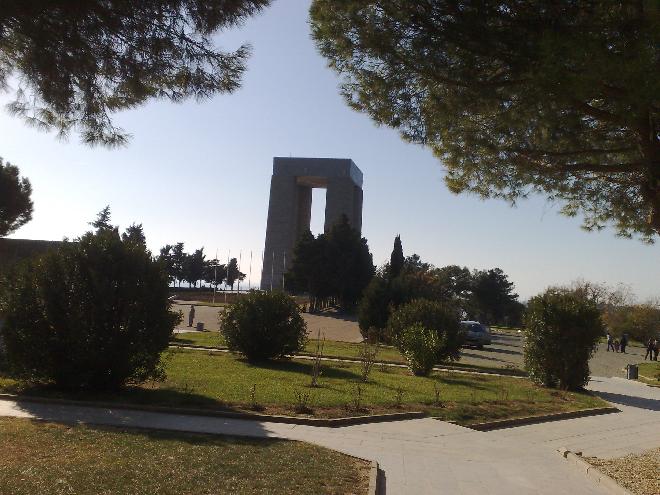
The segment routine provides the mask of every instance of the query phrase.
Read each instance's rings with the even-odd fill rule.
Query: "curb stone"
[[[547,414],[543,415],[509,419],[486,422],[467,425],[462,425],[464,427],[479,431],[487,431],[548,422],[555,421],[607,414],[620,412],[620,410],[612,406],[594,408],[581,410]]]
[[[369,476],[369,484],[367,494],[370,495],[376,495],[378,492],[378,462],[375,461],[371,461],[371,466]]]
[[[132,404],[97,401],[91,401],[29,396],[22,396],[0,393],[0,400],[20,402],[28,402],[48,404],[57,404],[92,408],[115,409],[150,412],[236,419],[277,423],[322,427],[339,427],[384,422],[388,422],[423,418],[427,416],[426,412],[415,411],[374,415],[345,417],[339,418],[312,418],[289,416],[215,410],[195,408],[185,408],[164,406]]]
[[[579,470],[584,471],[586,475],[596,483],[608,490],[611,493],[615,495],[634,495],[634,494],[619,484],[612,478],[602,472],[596,467],[584,460],[582,456],[582,452],[573,452],[564,448],[556,449],[563,457],[576,466]]]

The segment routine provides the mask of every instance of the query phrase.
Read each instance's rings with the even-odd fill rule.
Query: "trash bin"
[[[196,330],[201,332],[204,331],[204,323],[202,322],[197,322],[196,326]]]
[[[626,366],[626,378],[631,380],[635,380],[638,379],[638,366],[633,364],[630,364]]]

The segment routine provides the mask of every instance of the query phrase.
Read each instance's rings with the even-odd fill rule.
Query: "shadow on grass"
[[[220,336],[212,336],[213,342],[205,343],[201,343],[197,340],[183,337],[180,336],[186,334],[176,334],[176,336],[170,339],[169,344],[187,345],[191,345],[209,347],[219,347],[224,346]]]
[[[457,376],[431,376],[437,381],[446,385],[451,386],[463,386],[467,388],[473,389],[484,390],[490,390],[491,387],[484,385],[481,377],[476,377],[468,378]]]
[[[31,384],[21,384],[8,391],[17,395],[17,402],[21,398],[40,397],[48,399],[61,399],[88,402],[90,407],[96,407],[99,402],[131,405],[150,406],[187,407],[232,412],[244,412],[222,401],[203,395],[194,392],[194,389],[188,390],[181,390],[173,388],[149,388],[149,386],[127,386],[116,391],[99,392],[77,391],[70,391],[58,389],[51,385]]]
[[[480,359],[490,361],[495,361],[504,363],[511,364],[510,362],[505,360],[494,357],[489,356],[485,356],[481,354],[477,354],[468,352],[461,352],[462,356],[464,356],[476,359]]]
[[[269,370],[281,371],[311,375],[313,365],[313,361],[305,362],[303,361],[281,360],[253,362],[243,359],[237,359],[251,366]],[[351,371],[347,368],[339,367],[339,363],[324,362],[322,365],[323,372],[323,376],[327,378],[349,379],[352,380],[360,377],[359,373]]]

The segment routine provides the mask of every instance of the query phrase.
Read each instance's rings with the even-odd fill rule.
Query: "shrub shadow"
[[[269,370],[290,372],[311,375],[313,365],[313,361],[305,362],[301,361],[287,360],[260,361],[254,362],[241,358],[239,360],[251,366]],[[330,364],[332,362],[322,362],[323,376],[327,378],[350,379],[360,378],[358,373]]]

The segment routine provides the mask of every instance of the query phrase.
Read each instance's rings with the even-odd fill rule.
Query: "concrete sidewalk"
[[[554,451],[557,446],[564,446],[593,455],[617,455],[660,444],[660,415],[657,408],[660,390],[616,379],[596,379],[592,386],[594,390],[627,405],[621,405],[622,413],[527,426],[486,433],[476,431],[428,418],[424,419],[336,428],[324,428],[239,420],[120,410],[0,401],[0,415],[29,417],[70,423],[75,422],[131,427],[141,427],[258,437],[274,437],[306,441],[357,456],[378,461],[385,476],[386,494],[548,494],[569,493],[573,495],[605,493]]]
[[[573,451],[582,451],[583,455],[604,458],[613,458],[632,453],[638,453],[660,446],[660,388],[647,386],[639,382],[618,378],[606,378],[596,377],[591,380],[588,388],[621,410],[621,414],[610,414],[542,424],[523,426],[515,428],[490,432],[489,435],[500,438],[514,438],[532,445],[544,446],[551,450],[563,447]]]

